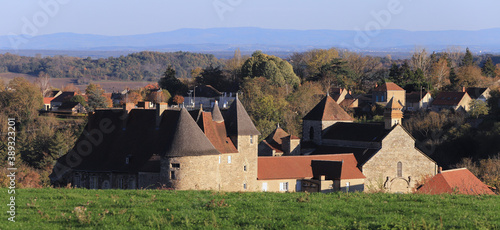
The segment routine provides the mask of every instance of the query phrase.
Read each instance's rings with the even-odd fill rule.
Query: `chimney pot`
[[[442,167],[439,167],[438,169],[438,173],[441,173],[442,171]]]

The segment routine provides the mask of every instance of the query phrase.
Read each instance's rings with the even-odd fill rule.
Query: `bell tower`
[[[394,97],[390,99],[385,108],[384,114],[385,128],[386,129],[390,129],[395,125],[400,124],[402,123],[403,113],[402,111],[403,107],[399,102],[395,101],[394,102]]]

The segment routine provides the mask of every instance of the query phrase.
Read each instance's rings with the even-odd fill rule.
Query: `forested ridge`
[[[198,68],[204,68],[211,64],[216,66],[222,65],[222,61],[216,58],[211,54],[205,54],[185,52],[178,52],[168,53],[146,51],[135,53],[125,56],[94,59],[88,58],[81,58],[66,56],[40,57],[32,57],[20,56],[8,53],[4,54],[0,54],[0,73],[5,72],[22,73],[37,76],[44,73],[53,78],[78,78],[81,83],[98,80],[146,81],[157,81],[167,66],[172,65],[176,70],[177,78],[191,78],[191,70]]]

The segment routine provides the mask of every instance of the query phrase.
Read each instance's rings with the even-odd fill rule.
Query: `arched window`
[[[398,162],[397,165],[397,177],[402,177],[402,162]]]
[[[312,140],[314,139],[314,128],[312,127],[310,127],[309,135],[309,139]]]

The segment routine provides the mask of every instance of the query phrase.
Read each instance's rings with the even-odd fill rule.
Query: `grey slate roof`
[[[216,100],[212,111],[212,120],[216,122],[223,122],[224,120],[224,119],[219,108],[218,103]]]
[[[174,130],[171,143],[169,143],[164,155],[171,156],[188,156],[211,155],[216,155],[221,154],[212,144],[199,127],[185,108],[182,108],[180,112],[176,126]]]
[[[230,107],[225,114],[226,116],[225,122],[228,133],[229,136],[238,135],[260,135],[261,133],[257,130],[248,114],[244,108],[242,104],[237,97],[233,102]]]

